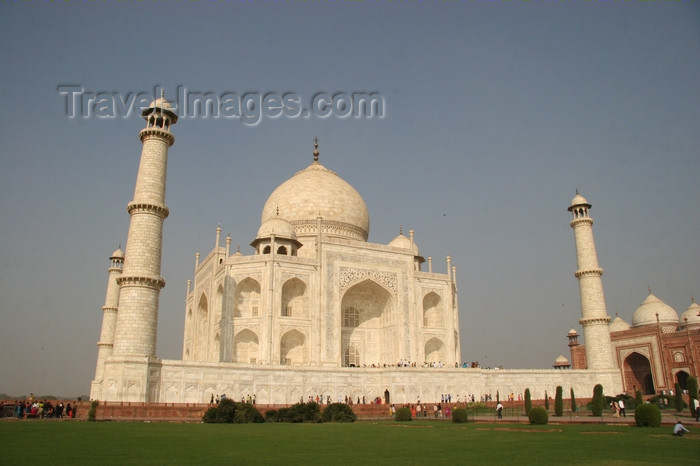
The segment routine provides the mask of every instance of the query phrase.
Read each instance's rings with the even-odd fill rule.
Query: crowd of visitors
[[[7,417],[12,416],[20,419],[37,418],[35,419],[61,418],[72,419],[77,417],[77,403],[72,404],[68,402],[65,406],[62,401],[52,402],[48,400],[36,400],[33,394],[27,400],[10,402],[6,401],[0,402],[0,416]]]
[[[439,361],[425,361],[421,363],[404,359],[400,359],[396,364],[380,363],[375,363],[358,365],[352,364],[348,367],[379,368],[386,368],[395,366],[405,368],[444,368],[451,367],[450,365]],[[455,362],[454,364],[454,368],[469,368],[492,369],[492,367],[482,367],[477,360],[470,363],[464,362],[463,363]],[[495,366],[493,369],[504,369],[502,366]]]

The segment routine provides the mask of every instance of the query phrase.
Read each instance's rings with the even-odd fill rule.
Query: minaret
[[[578,269],[575,274],[579,282],[581,309],[582,319],[578,322],[583,326],[586,360],[588,369],[608,369],[615,368],[608,325],[611,320],[607,313],[601,277],[604,271],[599,267],[592,230],[593,220],[588,213],[591,206],[583,196],[579,195],[578,190],[568,209],[573,215],[573,219],[569,225],[574,229]]]
[[[166,281],[161,277],[162,223],[169,213],[165,201],[166,176],[168,149],[174,142],[174,137],[170,131],[171,125],[176,123],[178,118],[167,101],[162,97],[153,102],[141,113],[147,124],[140,132],[142,151],[133,200],[126,207],[131,217],[122,274],[117,281],[120,287],[118,313],[113,352],[113,356],[154,357],[156,352],[156,340],[159,294]]]
[[[97,343],[98,349],[97,365],[90,396],[91,399],[101,399],[101,386],[104,375],[104,366],[106,359],[112,355],[119,298],[119,286],[116,281],[122,272],[124,258],[124,254],[120,247],[112,253],[110,259],[111,263],[108,272],[108,281],[105,302],[102,308],[103,314],[102,328],[99,342]]]

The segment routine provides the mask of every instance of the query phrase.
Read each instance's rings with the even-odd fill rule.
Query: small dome
[[[267,238],[273,234],[277,237],[280,238],[296,240],[296,234],[292,225],[287,221],[279,217],[273,217],[263,223],[258,231],[256,239]]]
[[[680,321],[681,325],[686,325],[685,319],[687,318],[687,326],[690,328],[700,327],[700,306],[694,300],[691,304],[687,309],[682,315]]]
[[[650,293],[644,301],[633,314],[632,323],[632,327],[640,327],[640,326],[656,324],[657,320],[656,316],[658,313],[658,321],[665,330],[671,325],[677,326],[679,322],[678,316],[675,310],[652,294]]]
[[[407,237],[401,233],[396,237],[388,244],[389,246],[403,249],[407,249],[412,250],[413,255],[416,256],[420,255],[418,246],[415,244],[415,240],[411,248],[411,240]]]
[[[567,336],[578,336],[578,334],[576,330],[572,328],[572,330],[571,328],[567,334]]]
[[[616,332],[621,331],[628,330],[632,327],[630,325],[618,316],[609,324],[609,331],[612,332]]]
[[[168,109],[172,110],[172,106],[165,98],[161,97],[156,99],[149,104],[149,108],[161,108]]]
[[[569,360],[565,357],[562,355],[560,355],[555,359],[554,366],[569,366],[570,364]]]
[[[577,193],[575,197],[573,198],[571,202],[571,206],[584,205],[590,205],[588,202],[584,197]]]
[[[124,253],[120,247],[114,251],[110,257],[110,259],[119,259],[119,258],[123,259],[124,257]]]

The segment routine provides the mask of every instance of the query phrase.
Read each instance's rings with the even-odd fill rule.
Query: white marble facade
[[[235,363],[242,366],[341,367],[394,367],[401,362],[453,367],[460,360],[458,309],[453,275],[421,271],[422,258],[414,241],[413,230],[406,236],[401,234],[387,245],[367,243],[368,217],[364,202],[351,186],[315,160],[308,168],[298,173],[274,192],[266,206],[277,204],[280,197],[288,202],[277,205],[267,219],[264,208],[262,225],[252,245],[256,248],[252,255],[230,254],[229,247],[216,246],[203,260],[197,261],[193,285],[187,294],[183,362]],[[328,199],[336,199],[333,206],[326,205]],[[296,225],[302,226],[302,232],[296,233]],[[294,209],[298,203],[306,209]]]
[[[182,361],[159,359],[155,354],[155,326],[158,316],[158,295],[164,281],[159,275],[162,222],[168,214],[164,203],[167,150],[174,141],[170,127],[178,120],[165,99],[159,99],[142,113],[148,124],[142,135],[144,145],[134,198],[127,250],[112,254],[96,372],[90,398],[109,401],[161,402],[208,402],[212,395],[223,394],[236,399],[255,394],[258,403],[293,403],[310,396],[366,398],[380,397],[389,389],[394,402],[437,401],[444,392],[456,397],[469,395],[519,393],[530,387],[535,399],[553,392],[557,384],[586,396],[596,383],[603,383],[608,394],[621,390],[619,369],[577,370],[487,370],[456,367],[461,361],[456,269],[447,255],[445,273],[433,273],[431,257],[426,264],[416,244],[414,232],[399,235],[387,244],[368,243],[369,214],[361,195],[338,175],[320,164],[317,144],[312,163],[275,189],[262,208],[261,224],[251,245],[255,251],[249,255],[231,251],[231,238],[222,241],[217,227],[214,249],[202,258],[196,256],[194,278],[187,289]],[[147,159],[152,147],[158,143],[159,159]],[[141,193],[154,191],[158,195],[140,202]],[[143,225],[142,216],[153,224]]]

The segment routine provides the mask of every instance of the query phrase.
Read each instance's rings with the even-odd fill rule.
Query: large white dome
[[[262,213],[261,225],[278,216],[287,220],[295,229],[298,237],[315,235],[318,229],[317,219],[321,216],[324,233],[337,237],[366,241],[369,233],[369,215],[365,202],[357,191],[334,172],[315,161],[310,166],[299,172],[276,188],[265,203]]]
[[[638,327],[646,325],[657,324],[657,313],[658,315],[658,321],[664,331],[675,329],[679,322],[678,315],[675,310],[652,294],[650,292],[648,296],[633,314],[632,323],[632,327]]]

